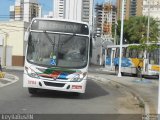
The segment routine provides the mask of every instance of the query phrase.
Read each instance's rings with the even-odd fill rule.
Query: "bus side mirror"
[[[95,39],[97,38],[93,37],[92,40],[92,47],[95,47]]]
[[[26,31],[24,37],[24,41],[28,41],[29,34],[30,33]]]
[[[95,38],[91,37],[90,38],[90,57],[92,57],[92,50],[94,46],[95,48]]]

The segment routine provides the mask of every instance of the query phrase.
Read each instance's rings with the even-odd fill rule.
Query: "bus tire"
[[[37,88],[28,88],[28,92],[31,94],[37,94]]]
[[[73,92],[72,95],[76,97],[80,96],[81,94],[82,93]]]
[[[118,75],[119,70],[119,66],[117,64],[115,67],[115,74]]]

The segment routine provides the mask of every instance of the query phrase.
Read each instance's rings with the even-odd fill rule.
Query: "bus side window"
[[[149,62],[150,64],[154,64],[154,57],[153,52],[150,52],[149,55]]]
[[[129,58],[132,58],[132,50],[129,50]]]
[[[107,57],[109,57],[110,59],[111,55],[111,48],[108,48],[107,51]]]
[[[130,56],[130,52],[129,48],[126,48],[126,58],[129,58]]]
[[[159,62],[160,58],[159,60],[160,52],[159,53],[160,50],[158,49],[155,50],[149,53],[149,63],[152,64],[157,64],[158,66]]]
[[[126,57],[126,48],[124,46],[122,49],[122,57]]]
[[[118,48],[116,48],[116,52],[115,56],[116,58],[119,57],[120,49]]]
[[[138,58],[143,58],[143,57],[144,52],[143,51],[139,51],[138,54]]]
[[[137,50],[131,50],[131,56],[129,57],[133,58],[137,58]]]
[[[116,48],[116,53],[115,57],[120,57],[120,49],[118,48]],[[126,57],[125,53],[126,55],[126,49],[124,48],[122,48],[122,57]]]

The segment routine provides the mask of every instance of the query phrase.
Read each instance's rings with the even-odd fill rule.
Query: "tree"
[[[128,43],[132,43],[132,44],[134,43],[143,44],[147,43],[147,37],[148,21],[148,17],[146,16],[137,16],[135,17],[130,17],[129,20],[125,20],[124,23],[124,39],[127,39]],[[157,43],[158,42],[159,32],[160,31],[158,25],[159,27],[158,21],[154,20],[151,16],[150,18],[150,26],[149,37],[148,42],[155,43]],[[118,21],[118,25],[117,34],[120,35],[120,25],[121,27],[120,23],[122,22]]]
[[[129,41],[127,42],[130,43],[129,39],[130,41],[129,37],[130,39],[130,37],[128,33],[128,27],[129,21],[128,20],[124,20],[124,27],[123,36],[123,40],[127,39],[125,40]],[[121,30],[121,21],[119,19],[117,22],[118,26],[117,27],[117,37],[120,38]],[[117,41],[118,45],[120,42],[121,41]]]

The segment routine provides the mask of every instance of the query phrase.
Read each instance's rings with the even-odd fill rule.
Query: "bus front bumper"
[[[54,81],[50,80],[46,80],[34,78],[27,76],[29,75],[24,74],[23,83],[23,87],[34,88],[44,89],[51,90],[62,91],[69,92],[84,93],[85,93],[86,85],[86,80],[82,80],[81,82],[68,82],[64,81],[52,80]]]

